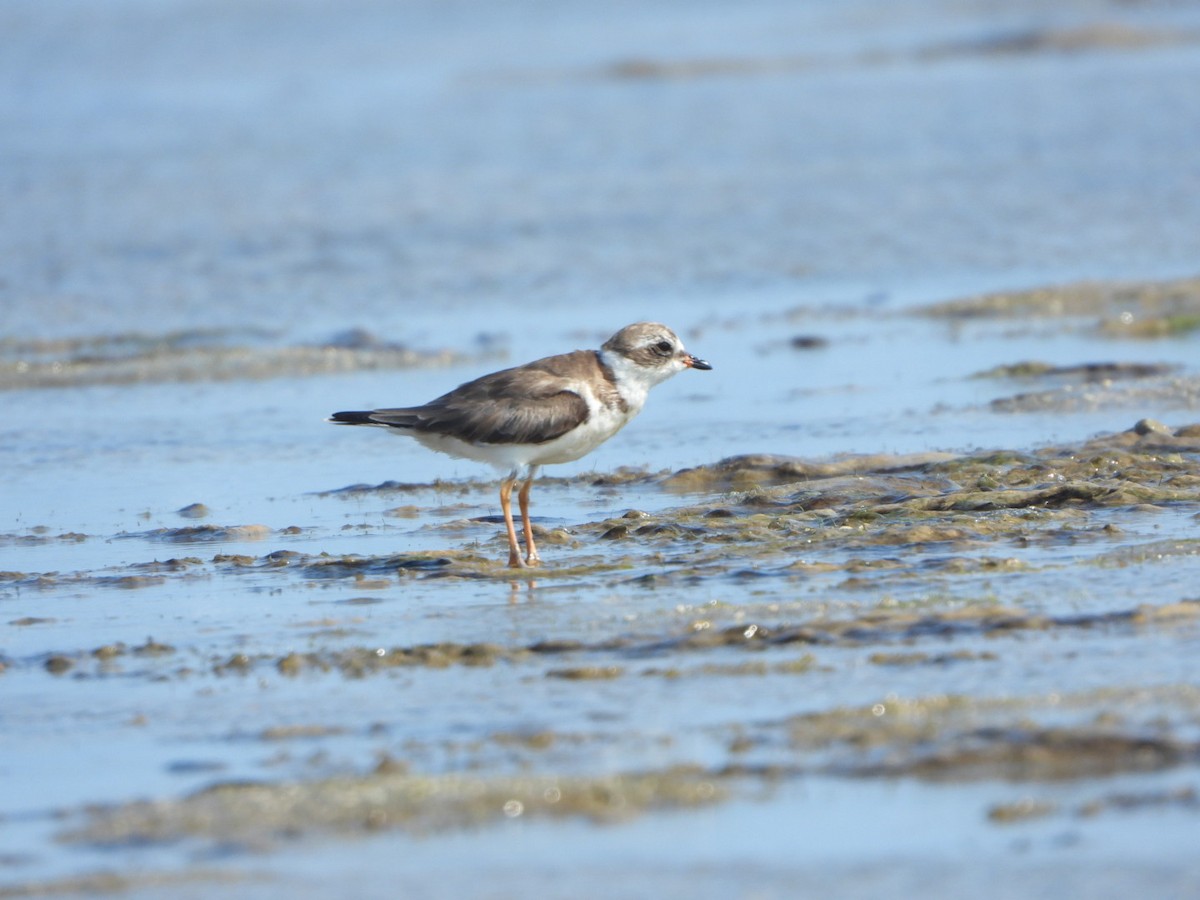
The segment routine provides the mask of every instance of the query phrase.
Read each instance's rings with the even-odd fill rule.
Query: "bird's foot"
[[[542,562],[540,557],[536,552],[528,555],[523,558],[519,552],[514,551],[510,553],[507,564],[509,568],[519,569],[537,567],[541,566]]]

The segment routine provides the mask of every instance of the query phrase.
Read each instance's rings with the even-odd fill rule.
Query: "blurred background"
[[[312,340],[351,325],[440,346],[465,327],[504,332],[566,310],[582,326],[616,329],[611,307],[652,309],[668,297],[733,314],[794,302],[906,301],[947,294],[1093,278],[1192,275],[1200,255],[1195,72],[1200,25],[1195,4],[1150,0],[839,2],[570,2],[434,0],[252,0],[114,0],[110,2],[8,0],[0,11],[0,301],[7,336],[77,335],[131,328],[269,328]],[[582,316],[599,303],[607,316]]]

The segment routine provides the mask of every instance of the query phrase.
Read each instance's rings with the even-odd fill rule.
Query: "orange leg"
[[[502,512],[504,516],[509,544],[509,552],[508,567],[513,568],[523,568],[525,564],[522,560],[511,509],[511,493],[516,481],[516,477],[509,477],[502,481],[500,489],[500,500]]]
[[[518,496],[527,551],[525,561],[527,565],[536,565],[541,562],[535,545],[532,526],[529,516],[529,497],[532,484],[536,473],[532,469]]]

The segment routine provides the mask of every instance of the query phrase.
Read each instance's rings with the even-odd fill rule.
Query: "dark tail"
[[[371,411],[343,411],[333,413],[328,421],[340,424],[357,425],[374,424]]]

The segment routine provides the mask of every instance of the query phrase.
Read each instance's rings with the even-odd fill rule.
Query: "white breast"
[[[607,406],[601,403],[586,382],[579,382],[571,387],[588,403],[589,417],[582,425],[551,441],[530,448],[529,465],[557,464],[573,461],[582,457],[621,430],[640,410],[641,403],[636,408],[627,404],[624,410],[617,406]]]

